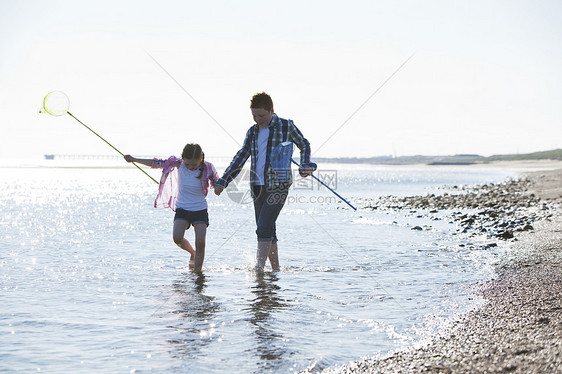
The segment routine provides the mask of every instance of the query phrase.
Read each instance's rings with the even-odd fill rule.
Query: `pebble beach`
[[[456,220],[460,230],[477,233],[487,232],[491,239],[513,241],[513,248],[499,262],[494,279],[476,286],[476,294],[485,300],[481,306],[463,315],[431,342],[425,346],[395,353],[383,359],[369,358],[325,371],[325,373],[562,373],[562,169],[525,173],[521,178],[500,184],[479,186],[457,194],[433,195],[401,198],[391,197],[383,198],[366,205],[372,209],[426,209],[432,211],[443,209],[473,209],[475,214],[452,214],[452,219]]]

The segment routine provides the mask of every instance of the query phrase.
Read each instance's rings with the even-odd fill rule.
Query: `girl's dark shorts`
[[[190,211],[178,208],[175,213],[174,221],[178,219],[182,219],[187,221],[191,224],[198,224],[203,223],[209,226],[209,220],[208,213],[207,209],[202,210],[198,211]]]

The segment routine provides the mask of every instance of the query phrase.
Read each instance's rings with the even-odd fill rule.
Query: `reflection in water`
[[[184,278],[173,283],[174,292],[179,295],[178,308],[174,313],[179,316],[179,321],[173,326],[168,326],[176,331],[177,338],[167,340],[173,346],[172,357],[179,358],[192,358],[201,355],[201,349],[210,344],[214,339],[215,327],[212,320],[220,310],[220,306],[215,301],[215,297],[206,295],[205,296],[204,291],[207,285],[205,275],[190,272]]]
[[[289,304],[278,295],[280,288],[276,283],[279,279],[275,273],[257,273],[255,283],[251,291],[255,297],[251,301],[249,308],[247,308],[252,314],[250,322],[254,327],[254,333],[256,338],[257,348],[257,355],[261,361],[257,364],[262,370],[276,368],[282,365],[283,356],[287,353],[283,337],[279,332],[279,327],[273,326],[275,321],[274,316],[275,311],[288,308]]]

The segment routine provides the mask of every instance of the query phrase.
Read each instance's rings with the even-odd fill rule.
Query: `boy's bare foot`
[[[189,268],[192,269],[194,268],[194,255],[191,255],[189,262]]]

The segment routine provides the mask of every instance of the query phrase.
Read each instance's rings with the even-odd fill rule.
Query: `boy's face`
[[[269,111],[266,110],[262,108],[251,108],[252,114],[254,120],[258,126],[263,128],[268,127],[274,114],[273,109]]]

